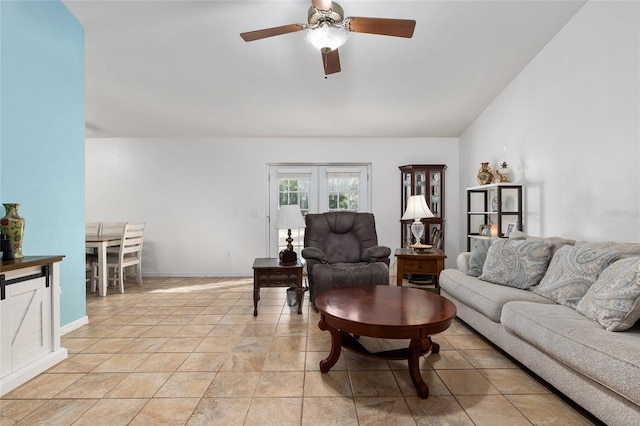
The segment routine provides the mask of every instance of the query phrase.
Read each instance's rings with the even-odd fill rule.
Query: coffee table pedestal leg
[[[420,370],[420,357],[431,348],[432,353],[439,353],[439,344],[431,342],[431,338],[425,339],[411,339],[408,351],[408,364],[410,377],[419,396],[424,399],[428,398],[429,392],[428,386],[422,378]]]
[[[342,347],[340,334],[338,330],[334,328],[327,325],[321,317],[321,319],[318,324],[319,328],[324,331],[328,330],[331,335],[331,351],[329,355],[326,359],[320,361],[319,365],[321,373],[326,373],[335,365],[339,358],[341,353],[341,347]]]

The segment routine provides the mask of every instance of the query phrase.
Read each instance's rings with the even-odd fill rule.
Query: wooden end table
[[[402,286],[403,282],[403,275],[408,274],[433,275],[436,293],[439,293],[439,274],[444,268],[444,260],[447,256],[442,250],[433,248],[423,252],[416,252],[410,248],[400,248],[395,250],[395,255],[397,259],[397,286]]]
[[[323,293],[315,299],[315,305],[320,313],[319,329],[330,331],[332,340],[330,356],[320,362],[320,371],[325,374],[333,367],[339,358],[342,346],[363,356],[379,359],[407,359],[410,376],[419,396],[427,399],[429,390],[420,373],[419,362],[420,357],[428,352],[438,353],[440,348],[438,343],[432,341],[430,335],[442,332],[448,328],[456,315],[456,306],[442,296],[414,288],[380,285],[369,285],[356,287],[336,288]],[[367,350],[354,336],[365,336],[390,339],[410,339],[410,347],[374,353]]]
[[[303,266],[299,259],[295,264],[284,264],[280,262],[278,258],[256,258],[253,265],[254,274],[254,278],[253,282],[254,286],[253,296],[254,302],[254,316],[258,315],[257,305],[260,298],[260,287],[270,287],[274,286],[285,287],[295,284],[297,288],[298,314],[302,314],[302,307],[304,290],[302,284],[303,270]]]

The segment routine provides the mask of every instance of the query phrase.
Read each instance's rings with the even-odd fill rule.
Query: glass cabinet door
[[[430,191],[430,195],[427,200],[431,211],[435,217],[442,217],[441,200],[441,177],[442,173],[439,171],[430,171],[429,185]]]
[[[414,186],[413,195],[426,195],[426,171],[414,171]]]
[[[405,210],[407,206],[407,202],[409,198],[412,194],[412,175],[410,171],[403,171],[402,174],[402,183],[401,192],[402,190],[401,199],[401,216]]]

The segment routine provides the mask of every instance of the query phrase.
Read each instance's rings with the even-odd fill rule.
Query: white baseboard
[[[145,277],[156,278],[183,278],[181,277],[189,278],[193,277],[196,278],[200,277],[207,278],[233,277],[242,278],[252,278],[252,275],[248,273],[229,273],[209,272],[205,273],[171,272],[143,272],[143,282]]]
[[[67,358],[67,351],[64,347],[58,350],[50,353],[20,368],[1,378],[0,379],[0,397],[40,374]]]
[[[81,327],[88,324],[89,320],[88,316],[84,316],[84,317],[70,323],[66,324],[60,328],[61,334],[62,335],[64,335]]]

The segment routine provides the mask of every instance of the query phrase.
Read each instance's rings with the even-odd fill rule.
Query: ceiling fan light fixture
[[[320,50],[327,48],[330,50],[335,50],[344,44],[350,36],[350,32],[342,26],[335,26],[328,23],[322,23],[314,28],[309,26],[307,35],[305,39],[317,49]]]
[[[240,35],[244,41],[251,41],[307,30],[306,40],[321,52],[325,75],[333,74],[341,71],[340,60],[338,50],[348,39],[352,32],[398,37],[411,38],[416,24],[415,20],[383,18],[359,17],[344,17],[344,12],[341,6],[332,0],[311,0],[311,5],[308,10],[307,23],[292,24],[241,33]]]

